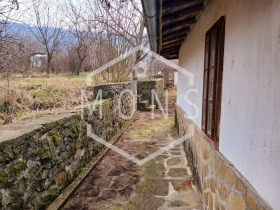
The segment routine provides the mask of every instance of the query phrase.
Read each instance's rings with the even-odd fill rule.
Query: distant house
[[[205,209],[280,209],[280,139],[280,35],[280,0],[242,0],[187,0],[142,0],[148,34],[152,50],[158,53],[167,59],[179,59],[179,65],[189,71],[194,77],[194,86],[189,86],[187,76],[179,72],[178,77],[176,115],[178,127],[180,134],[187,133],[189,125],[194,125],[195,129],[194,136],[184,144],[197,188],[201,195]],[[189,99],[196,107],[187,102],[184,97],[186,91],[193,88],[197,90]]]
[[[47,55],[42,53],[34,53],[36,54],[32,54],[30,58],[31,67],[43,67],[46,63]]]

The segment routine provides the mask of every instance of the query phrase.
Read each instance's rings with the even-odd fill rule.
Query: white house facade
[[[170,1],[158,2],[161,13],[158,18],[157,24],[159,41],[154,41],[152,34],[153,28],[152,21],[146,18],[152,49],[168,59],[174,59],[179,58],[179,66],[183,67],[194,75],[194,86],[189,86],[187,77],[179,71],[177,89],[177,113],[178,129],[181,136],[188,131],[188,125],[195,125],[194,136],[185,143],[185,148],[198,189],[203,199],[205,209],[280,209],[280,154],[280,128],[280,21],[280,0],[274,0],[249,0],[245,1],[237,0],[228,1],[222,0],[212,0],[210,1],[187,1],[180,1],[181,6]],[[194,89],[198,91],[189,95],[190,101],[197,106],[197,110],[186,101],[184,95],[188,89]],[[189,24],[188,30],[183,34],[182,23]],[[191,120],[187,117],[197,115],[196,119]],[[193,12],[202,6],[201,12]],[[148,13],[144,0],[143,7]],[[192,24],[190,18],[195,18]],[[189,11],[189,17],[185,13]]]

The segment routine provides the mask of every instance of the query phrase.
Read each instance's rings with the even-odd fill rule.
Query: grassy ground
[[[73,76],[71,75],[64,75],[60,76],[54,75],[32,75],[28,78],[24,78],[18,75],[14,76],[8,86],[8,81],[0,74],[0,125],[16,121],[21,119],[28,118],[48,113],[54,113],[73,108],[79,105],[81,100],[81,89],[86,88],[86,75]]]
[[[86,89],[86,78],[87,74],[73,75],[70,74],[60,75],[33,73],[27,77],[20,75],[13,75],[13,78],[8,82],[6,78],[0,72],[0,126],[23,119],[30,118],[46,114],[54,114],[75,108],[79,106],[81,102],[81,89]],[[97,75],[93,81],[92,85],[104,84],[106,82],[101,75]],[[173,97],[172,93],[169,97]]]

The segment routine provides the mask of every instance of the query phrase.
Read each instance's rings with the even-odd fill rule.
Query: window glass
[[[217,45],[216,47],[217,41],[217,33],[215,28],[211,33],[211,45],[210,64],[211,67],[215,65],[215,61],[216,49]]]
[[[206,118],[205,120],[206,116],[207,115],[203,114],[202,117],[202,129],[206,130],[205,129],[205,122]],[[204,100],[203,103],[203,113],[207,113],[206,112],[206,100]]]
[[[205,48],[206,46],[205,53],[205,69],[209,68],[208,67],[208,63],[209,49],[209,38],[206,38],[206,43]]]
[[[209,72],[205,71],[204,73],[204,77],[203,92],[203,98],[206,99],[207,93],[207,83],[208,77],[207,73]]]
[[[208,98],[210,98],[207,100],[213,100],[214,85],[214,69],[212,68],[209,73],[209,94]]]
[[[213,110],[213,104],[209,103],[208,106],[208,117],[207,122],[208,120],[207,125],[207,133],[212,136],[212,124]]]

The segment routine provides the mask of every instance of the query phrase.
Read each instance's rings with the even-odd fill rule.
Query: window
[[[221,104],[222,82],[223,63],[224,45],[225,23],[225,18],[221,17],[214,25],[206,34],[205,45],[204,72],[203,89],[203,99],[202,122],[202,129],[207,136],[213,141],[216,147],[218,147],[219,139],[219,128],[220,116]]]

